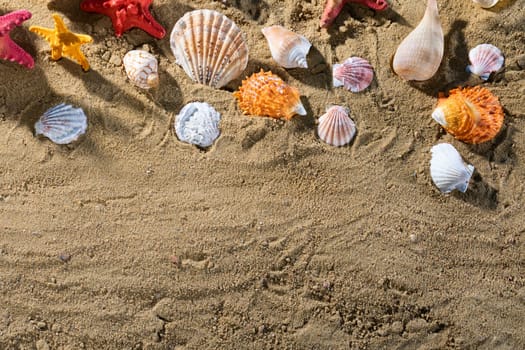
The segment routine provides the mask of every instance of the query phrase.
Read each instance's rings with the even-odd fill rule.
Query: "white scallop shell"
[[[211,146],[220,133],[219,127],[220,115],[212,106],[204,102],[192,102],[183,107],[175,119],[175,123],[174,125],[177,136],[181,141],[193,144],[204,148]]]
[[[128,77],[133,84],[141,88],[146,89],[157,87],[159,85],[158,66],[158,60],[151,54],[142,50],[134,50],[127,52],[123,59],[124,66]]]
[[[350,57],[341,64],[333,64],[333,86],[336,87],[344,86],[348,90],[354,92],[359,92],[367,88],[373,80],[373,68],[367,60],[357,57]]]
[[[79,136],[83,135],[86,131],[87,127],[87,118],[82,109],[73,107],[73,106],[62,103],[46,111],[35,124],[36,135],[43,135],[47,137],[57,144],[67,144],[77,140]]]
[[[473,2],[478,4],[479,5],[484,8],[489,8],[495,6],[498,2],[500,0],[473,0]]]
[[[303,36],[295,33],[278,24],[273,26],[262,28],[262,33],[267,39],[273,59],[280,65],[285,68],[308,68],[306,57],[311,47],[311,43]]]
[[[348,144],[353,138],[356,132],[356,127],[352,119],[348,116],[349,112],[347,108],[340,106],[333,106],[327,109],[326,113],[319,118],[318,130],[318,134],[321,140],[333,146],[342,146]]]
[[[467,70],[472,73],[479,76],[484,80],[487,80],[492,72],[496,72],[503,66],[504,62],[504,58],[502,53],[497,47],[490,44],[481,44],[470,50],[469,54],[469,58],[471,65],[467,66]]]
[[[456,189],[462,192],[466,191],[468,187],[469,181],[474,170],[474,166],[464,163],[460,154],[451,144],[444,143],[433,146],[431,150],[432,156],[430,164],[430,171],[433,182],[443,193],[448,193]]]
[[[226,16],[216,11],[204,9],[189,12],[177,21],[171,33],[170,40],[170,45],[176,59],[176,63],[180,65],[192,80],[196,82],[218,88],[223,86],[240,75],[246,67],[248,62],[248,48],[242,33],[238,26]]]

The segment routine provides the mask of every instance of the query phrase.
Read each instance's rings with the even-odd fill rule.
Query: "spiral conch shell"
[[[495,6],[498,2],[500,0],[473,0],[473,2],[479,5],[483,8],[489,8]]]
[[[394,56],[392,66],[395,73],[405,80],[411,80],[422,81],[430,79],[437,71],[443,58],[444,46],[444,39],[437,6],[437,0],[428,0],[426,10],[423,18],[416,28],[401,42]]]
[[[456,138],[467,143],[476,144],[488,141],[494,138],[500,130],[503,124],[504,114],[503,109],[497,97],[492,94],[488,89],[477,86],[475,87],[460,88],[451,90],[448,98],[441,98],[436,109],[432,112],[432,118],[445,128],[445,130]]]
[[[159,85],[158,66],[158,61],[153,55],[145,51],[139,50],[134,50],[127,52],[123,59],[123,63],[128,77],[133,84],[141,88],[146,89],[154,88]]]
[[[303,36],[295,33],[279,25],[274,25],[274,26],[262,28],[262,32],[268,42],[273,59],[280,65],[285,68],[308,68],[306,57],[312,44]]]
[[[216,11],[205,9],[201,10],[195,10],[187,13],[176,22],[170,36],[170,45],[176,59],[176,63],[180,65],[193,81],[213,87],[220,88],[239,76],[247,66],[248,60],[248,48],[242,33],[238,26],[226,16]]]
[[[233,94],[244,114],[273,117],[271,118],[283,118],[287,120],[291,119],[295,115],[306,115],[306,111],[300,100],[299,90],[285,83],[282,79],[270,72],[265,72],[261,69],[260,73],[255,73],[251,76],[243,81],[241,87]]]

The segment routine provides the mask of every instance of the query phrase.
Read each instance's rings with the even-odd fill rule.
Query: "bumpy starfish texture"
[[[76,34],[68,30],[63,21],[58,14],[53,14],[55,25],[54,29],[45,28],[36,26],[31,26],[29,30],[43,37],[51,45],[51,60],[58,60],[64,56],[73,59],[79,63],[84,71],[89,70],[89,64],[85,56],[81,51],[81,45],[94,41],[90,35]]]
[[[110,17],[117,37],[119,37],[126,31],[132,28],[136,27],[141,29],[157,39],[163,38],[167,31],[154,19],[149,10],[149,8],[153,0],[84,0],[80,6],[83,11],[103,14]]]
[[[10,38],[9,34],[12,29],[32,17],[30,12],[26,10],[17,10],[4,15],[0,17],[0,59],[7,60],[18,63],[28,68],[33,68],[34,64],[33,58]]]
[[[346,3],[359,3],[368,7],[374,10],[380,11],[385,9],[389,6],[386,0],[327,0],[323,14],[320,22],[320,26],[324,28],[328,27],[336,18],[339,14]]]

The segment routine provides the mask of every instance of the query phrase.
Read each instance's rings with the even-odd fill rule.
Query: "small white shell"
[[[356,132],[356,127],[353,121],[348,115],[349,111],[347,108],[340,106],[333,106],[327,109],[326,113],[319,118],[318,131],[319,138],[328,144],[335,146],[342,146],[348,144],[353,138]]]
[[[87,127],[87,118],[82,109],[73,107],[73,106],[62,103],[46,111],[35,124],[36,135],[43,135],[47,137],[57,144],[67,144],[77,140],[79,136],[83,135],[86,131]]]
[[[352,92],[359,92],[367,88],[373,80],[373,68],[367,60],[357,57],[350,57],[341,64],[333,64],[333,86],[336,87],[344,86],[344,88]]]
[[[273,59],[280,65],[285,68],[308,68],[306,57],[311,47],[311,43],[303,36],[295,33],[278,24],[273,26],[262,28],[262,33],[267,39]]]
[[[211,146],[220,133],[219,129],[220,115],[212,106],[204,102],[192,102],[183,107],[182,109],[176,117],[174,126],[177,136],[181,141],[193,144],[204,148]]]
[[[430,164],[430,171],[433,182],[443,193],[448,193],[456,189],[462,192],[466,191],[468,187],[469,181],[474,170],[474,166],[464,163],[460,154],[451,144],[444,143],[433,146],[431,150],[432,156]]]
[[[478,4],[479,5],[483,8],[489,8],[495,6],[498,2],[500,0],[473,0],[473,2]]]
[[[123,59],[123,63],[128,77],[133,84],[141,88],[146,89],[154,88],[159,85],[158,66],[158,60],[151,54],[142,50],[134,50],[127,52]]]
[[[189,12],[177,21],[173,28],[170,38],[170,45],[177,62],[193,81],[216,88],[220,88],[241,75],[248,63],[248,48],[242,33],[238,26],[231,19],[216,11],[204,9]]]
[[[470,50],[469,54],[469,58],[471,65],[467,66],[467,71],[479,76],[484,80],[487,80],[492,72],[496,72],[503,66],[504,62],[504,58],[502,53],[497,47],[490,44],[481,44]]]

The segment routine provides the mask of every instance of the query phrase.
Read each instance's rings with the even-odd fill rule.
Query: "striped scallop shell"
[[[456,138],[467,143],[476,144],[488,141],[494,138],[499,132],[503,124],[504,116],[503,109],[497,97],[492,94],[488,89],[477,86],[475,87],[458,88],[450,91],[448,98],[441,98],[436,109],[432,112],[432,118],[445,128],[445,130]]]
[[[123,59],[124,66],[128,77],[133,84],[141,88],[146,89],[154,88],[159,85],[158,64],[157,59],[151,54],[145,51],[139,50],[134,50],[127,52]]]
[[[373,80],[373,68],[367,60],[357,57],[350,57],[341,64],[334,64],[333,69],[333,86],[336,87],[344,86],[344,88],[352,92],[359,92],[367,88]]]
[[[179,140],[205,148],[211,146],[220,134],[219,125],[220,119],[220,115],[213,107],[206,103],[202,102],[192,102],[183,107],[182,109],[176,117],[174,127]]]
[[[267,39],[273,59],[280,65],[285,68],[308,68],[306,57],[312,44],[303,36],[295,33],[279,25],[275,25],[273,26],[262,28],[262,33]]]
[[[73,107],[73,106],[62,103],[46,111],[35,124],[36,135],[43,135],[47,137],[57,144],[67,144],[77,140],[82,135],[86,132],[87,126],[87,118],[82,109]]]
[[[472,73],[479,76],[484,80],[487,80],[492,72],[496,72],[503,66],[504,62],[504,58],[502,53],[497,47],[490,44],[481,44],[470,50],[469,54],[469,58],[471,65],[467,66],[467,70]]]
[[[238,26],[226,16],[216,11],[204,9],[189,12],[177,21],[171,33],[170,40],[170,45],[176,59],[176,63],[180,65],[193,81],[216,88],[220,88],[239,76],[247,66],[248,60],[248,48],[242,33]]]
[[[448,193],[456,189],[462,192],[466,192],[471,177],[474,170],[474,166],[464,163],[460,154],[451,144],[443,143],[433,146],[431,150],[432,156],[430,164],[430,171],[433,182],[443,193]]]
[[[265,72],[261,69],[260,73],[255,73],[251,76],[243,81],[238,91],[234,92],[234,96],[238,101],[239,106],[244,114],[253,115],[290,119],[295,115],[307,115],[306,111],[300,100],[300,95],[297,89],[285,83],[282,79],[270,72]]]
[[[356,131],[356,127],[349,115],[349,111],[347,108],[340,106],[333,106],[327,109],[326,113],[319,118],[318,129],[318,134],[321,140],[333,146],[342,146],[347,144],[354,138]]]

